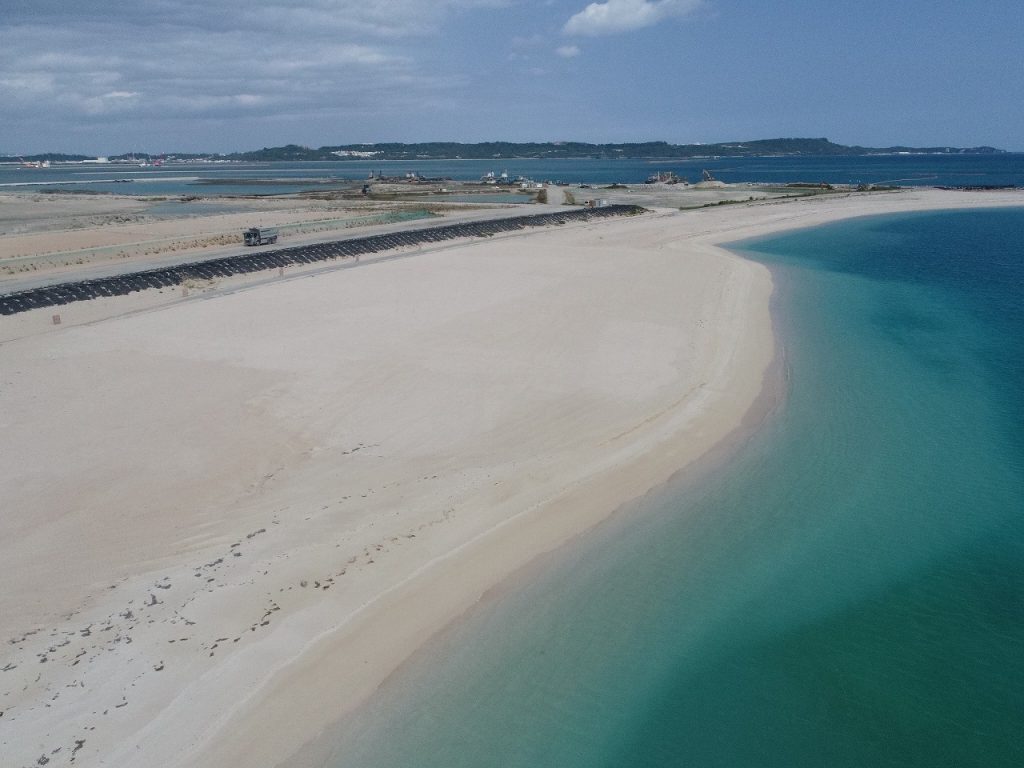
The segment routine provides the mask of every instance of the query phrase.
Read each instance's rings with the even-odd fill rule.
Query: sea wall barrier
[[[147,249],[144,253],[155,253],[169,246],[179,244],[187,246],[201,244],[218,244],[218,240],[228,237],[233,241],[237,240],[238,229],[227,231],[202,232],[192,235],[181,235],[141,241],[39,253],[7,258],[0,261],[0,266],[8,266],[22,262],[58,259],[72,259],[85,256],[99,256],[113,259],[127,257],[132,250]],[[279,231],[291,234],[305,234],[328,230],[338,230],[358,227],[402,223],[419,219],[429,219],[438,216],[427,209],[384,212],[356,217],[323,219],[313,219],[275,226]]]
[[[153,288],[173,287],[191,280],[208,280],[296,265],[357,257],[403,247],[415,246],[468,237],[487,237],[504,232],[641,213],[646,209],[631,205],[612,205],[543,214],[528,215],[396,232],[308,245],[266,250],[107,277],[62,283],[0,295],[0,315],[8,315],[102,297],[118,296]]]

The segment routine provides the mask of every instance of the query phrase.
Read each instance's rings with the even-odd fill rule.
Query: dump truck
[[[277,228],[257,227],[247,229],[243,232],[244,242],[245,246],[256,246],[276,243],[278,236],[278,232]]]

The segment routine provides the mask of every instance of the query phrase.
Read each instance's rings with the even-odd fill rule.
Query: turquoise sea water
[[[342,726],[329,765],[341,766],[560,766],[787,766],[1022,766],[1024,758],[1024,209],[903,215],[850,221],[743,245],[745,255],[771,265],[777,286],[775,316],[784,351],[785,400],[726,466],[652,494],[543,566],[541,574],[484,605],[427,650],[430,663],[414,663],[388,683],[365,715]]]

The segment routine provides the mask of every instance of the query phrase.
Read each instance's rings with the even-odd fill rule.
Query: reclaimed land
[[[308,264],[381,252],[396,248],[470,237],[488,237],[500,233],[624,215],[635,215],[645,210],[637,206],[615,205],[609,206],[457,224],[349,239],[249,253],[89,280],[73,281],[0,295],[0,315],[6,315],[103,297],[120,296],[139,291],[177,286],[189,280],[208,280],[302,264]]]

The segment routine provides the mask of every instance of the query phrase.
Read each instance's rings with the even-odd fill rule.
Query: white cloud
[[[178,31],[192,27],[219,29],[269,30],[280,36],[297,31],[327,35],[345,31],[358,35],[374,35],[384,37],[416,35],[437,31],[450,15],[473,9],[503,7],[509,0],[303,0],[302,4],[283,0],[140,0],[127,4],[120,0],[77,0],[73,4],[63,0],[22,1],[2,3],[5,25],[38,24],[52,28],[89,26],[106,21],[124,27],[142,27]]]
[[[0,77],[0,95],[11,99],[21,96],[32,98],[44,96],[53,92],[55,88],[55,77],[49,73],[37,72],[10,72]]]
[[[113,144],[106,151],[116,152],[123,137],[157,136],[180,149],[245,149],[248,135],[286,131],[278,125],[292,126],[322,142],[341,141],[355,134],[352,125],[392,125],[420,112],[462,108],[469,81],[481,75],[458,71],[458,55],[438,64],[437,47],[452,48],[461,25],[448,23],[462,16],[500,8],[519,0],[304,0],[298,5],[287,0],[142,0],[127,4],[117,0],[43,0],[0,2],[0,141],[7,147],[48,149],[72,133]],[[512,49],[525,55],[555,46],[541,36],[519,37]]]
[[[561,46],[555,49],[556,54],[564,58],[573,58],[579,56],[581,53],[581,49],[575,45],[568,45],[564,46]]]
[[[131,91],[113,91],[94,96],[84,96],[77,94],[65,94],[61,100],[66,104],[73,105],[79,112],[92,116],[107,115],[129,111],[141,94]]]
[[[344,112],[385,105],[401,110],[439,99],[439,92],[457,86],[456,78],[425,73],[419,62],[424,46],[413,46],[420,38],[435,34],[447,16],[469,8],[495,6],[495,0],[311,0],[300,13],[276,0],[254,5],[242,0],[143,0],[120,13],[104,13],[113,0],[83,0],[68,20],[56,19],[56,0],[39,0],[39,7],[19,6],[22,16],[9,26],[0,25],[0,97],[6,120],[18,119],[23,126],[68,124],[80,119],[130,115],[139,119],[168,115],[223,119],[260,110],[260,116],[311,114],[331,108]],[[398,42],[395,37],[409,35],[412,42]],[[215,23],[223,17],[232,24]]]
[[[702,4],[702,0],[608,0],[592,3],[569,19],[562,30],[568,34],[575,35],[594,36],[624,32],[652,26],[668,18],[679,17],[689,14]]]

